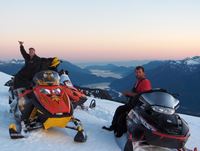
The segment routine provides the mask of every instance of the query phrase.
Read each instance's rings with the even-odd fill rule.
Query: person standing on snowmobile
[[[39,71],[40,66],[41,62],[41,58],[36,55],[35,50],[34,48],[29,48],[29,52],[28,54],[24,48],[23,43],[22,41],[19,41],[20,47],[20,51],[25,61],[25,64],[19,72],[15,75],[14,84],[14,89],[25,87],[27,87],[26,88],[31,86],[31,82],[33,77],[35,73]]]
[[[32,84],[32,80],[34,75],[38,72],[44,70],[48,70],[48,69],[52,70],[57,71],[57,67],[60,63],[59,59],[57,57],[51,58],[40,58],[40,57],[36,55],[35,50],[34,48],[29,48],[29,52],[28,54],[24,48],[23,43],[22,41],[19,41],[20,47],[20,51],[25,61],[25,64],[23,68],[15,75],[14,82],[14,89],[23,88],[30,88]]]
[[[107,127],[103,126],[103,130],[104,129],[111,131],[114,130],[115,135],[116,137],[120,137],[127,131],[126,124],[126,117],[128,113],[137,103],[137,96],[141,93],[148,91],[149,91],[152,89],[150,80],[147,79],[145,75],[144,68],[141,66],[137,66],[135,69],[135,75],[137,80],[133,87],[131,92],[126,91],[126,92],[123,93],[124,96],[129,97],[129,100],[127,104],[120,106],[117,108],[113,117],[112,123],[110,127]]]

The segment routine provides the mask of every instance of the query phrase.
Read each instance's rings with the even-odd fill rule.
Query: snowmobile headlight
[[[49,95],[51,94],[51,91],[48,89],[43,88],[39,90],[41,91],[40,92],[44,94]]]
[[[59,88],[55,88],[57,89],[52,90],[53,93],[57,95],[60,95],[61,91],[61,89]]]
[[[171,115],[175,113],[175,110],[170,108],[168,108],[157,106],[152,106],[151,109],[152,107],[153,111],[164,114]]]

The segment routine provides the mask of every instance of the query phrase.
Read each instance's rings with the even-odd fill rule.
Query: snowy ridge
[[[193,57],[189,58],[191,57],[189,57],[182,60],[170,60],[165,63],[168,63],[170,66],[170,68],[176,69],[186,72],[194,72],[198,70],[200,66],[200,56],[197,56]]]
[[[196,65],[200,64],[200,56],[194,56],[196,57],[188,58],[187,58],[183,60],[184,64],[191,65]]]
[[[1,65],[6,64],[24,64],[25,63],[24,60],[12,59],[13,60],[8,60],[4,61],[0,60],[0,64],[3,64]]]
[[[189,57],[182,60],[177,60],[173,61],[175,60],[170,60],[170,63],[173,64],[182,64],[190,66],[196,65],[200,65],[200,56],[195,56],[193,57]]]
[[[124,138],[118,139],[115,138],[112,132],[108,132],[100,128],[104,125],[110,125],[115,109],[122,104],[106,100],[97,99],[97,107],[94,109],[90,109],[87,111],[85,111],[78,109],[75,110],[74,115],[81,120],[86,131],[88,136],[88,139],[86,143],[75,143],[73,140],[75,133],[74,131],[67,129],[53,128],[47,131],[41,129],[31,132],[29,137],[24,139],[16,140],[10,140],[8,132],[8,126],[12,119],[9,113],[8,96],[8,87],[4,87],[4,83],[9,80],[11,76],[0,72],[0,95],[1,99],[0,104],[0,135],[1,139],[0,144],[1,151],[12,151],[16,150],[25,151],[65,151],[63,150],[73,151],[121,151],[123,147],[122,141]],[[198,130],[200,127],[200,118],[185,115],[181,115],[188,123],[190,127],[191,131],[191,137],[185,146],[192,148],[195,146],[200,148],[200,131]],[[89,98],[89,100],[86,104],[92,99],[94,98]],[[136,150],[141,150],[140,148]]]

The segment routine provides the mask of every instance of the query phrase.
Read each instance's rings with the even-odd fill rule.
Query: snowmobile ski
[[[9,128],[9,132],[11,139],[19,139],[27,137],[27,136],[23,130],[24,134],[23,134],[19,132],[17,132],[17,129],[15,124],[10,124]]]
[[[83,130],[82,131],[78,131],[74,138],[74,141],[77,142],[85,142],[87,140],[87,136]]]

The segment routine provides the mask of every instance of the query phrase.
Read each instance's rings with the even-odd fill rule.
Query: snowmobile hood
[[[171,108],[175,109],[178,105],[179,104],[179,100],[175,98],[170,94],[165,92],[151,92],[149,93],[145,93],[143,94],[139,97],[140,101],[145,102],[147,102],[149,105],[154,106],[160,106],[164,107]]]
[[[62,113],[70,113],[71,109],[72,110],[70,105],[70,101],[68,97],[68,96],[65,91],[65,87],[63,86],[38,86],[34,88],[34,93],[38,99],[38,102],[49,112],[53,115],[59,114]]]

